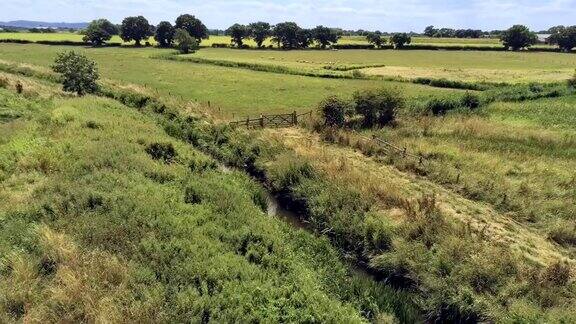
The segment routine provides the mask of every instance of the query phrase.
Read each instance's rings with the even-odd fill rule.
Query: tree
[[[198,19],[194,15],[185,14],[179,16],[176,20],[175,29],[183,29],[187,31],[189,35],[195,38],[198,44],[204,39],[209,39],[208,31],[207,27]]]
[[[327,27],[321,26],[317,26],[312,30],[313,38],[313,39],[320,44],[321,48],[325,48],[330,45],[338,42],[339,37],[335,30],[332,29]]]
[[[393,44],[396,49],[398,49],[403,48],[406,44],[410,44],[411,42],[411,37],[406,33],[395,33],[390,39],[390,43]]]
[[[100,46],[105,42],[111,39],[113,35],[118,35],[118,28],[112,23],[105,19],[99,19],[91,22],[84,32],[83,42],[90,42],[93,46]]]
[[[364,125],[367,127],[372,127],[375,125],[383,126],[391,123],[395,120],[396,112],[404,106],[405,101],[403,96],[398,90],[386,88],[359,91],[354,94],[354,99],[356,106],[356,112],[364,117]]]
[[[312,44],[314,40],[313,36],[313,31],[309,29],[301,29],[301,28],[297,31],[296,35],[297,39],[297,47],[300,48],[307,48]]]
[[[85,56],[73,51],[68,52],[63,52],[58,54],[54,64],[52,67],[53,71],[62,75],[63,90],[69,92],[75,92],[80,96],[89,93],[93,93],[98,90],[98,86],[96,82],[98,80],[99,76],[96,63]]]
[[[369,43],[372,44],[378,48],[381,48],[385,42],[386,41],[385,38],[382,37],[382,33],[379,31],[375,31],[377,32],[372,32],[367,35],[366,38]]]
[[[251,23],[249,26],[250,36],[256,43],[258,47],[262,47],[262,45],[267,38],[271,35],[271,27],[269,23],[263,22],[257,22],[255,23]]]
[[[501,40],[503,44],[506,49],[511,49],[515,51],[524,48],[526,48],[536,43],[537,39],[536,34],[530,31],[526,26],[520,25],[514,25],[509,29],[503,32],[501,36]]]
[[[176,29],[175,31],[175,35],[174,39],[181,54],[187,54],[191,51],[195,51],[198,47],[198,43],[195,38],[190,35],[187,30],[181,29]]]
[[[170,22],[165,21],[161,21],[156,28],[155,37],[154,37],[160,46],[161,47],[170,47],[172,44],[174,40],[175,33],[175,29]]]
[[[127,42],[131,41],[135,41],[136,46],[140,46],[142,40],[147,39],[154,34],[153,31],[153,27],[149,23],[145,17],[141,16],[135,17],[128,17],[123,20],[120,30],[121,37],[123,41]]]
[[[561,26],[557,26],[559,27],[554,27],[554,33],[550,36],[549,41],[551,44],[555,44],[564,51],[571,51],[576,45],[576,26],[571,26],[567,27]]]
[[[235,44],[237,47],[242,48],[244,39],[249,37],[250,33],[250,31],[247,26],[239,24],[234,24],[226,30],[226,35],[230,36],[231,38],[231,42]]]
[[[351,104],[347,101],[342,99],[335,96],[331,96],[324,99],[319,105],[319,110],[326,126],[333,126],[342,127],[345,123],[345,119],[346,115],[350,112],[351,108]]]
[[[285,49],[292,49],[297,47],[298,43],[298,34],[300,27],[296,23],[292,22],[283,22],[285,23],[280,23],[274,26],[272,33],[273,39],[274,42],[278,43],[278,47],[281,47]]]
[[[437,32],[437,30],[433,27],[435,26],[427,26],[424,31],[424,35],[428,37],[434,37]]]

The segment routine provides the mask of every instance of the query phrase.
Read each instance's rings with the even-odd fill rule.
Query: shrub
[[[6,88],[8,87],[10,83],[8,79],[4,77],[0,77],[0,88]]]
[[[354,99],[356,107],[356,112],[364,117],[364,125],[367,127],[371,127],[375,125],[384,126],[394,122],[397,110],[404,107],[405,100],[401,93],[397,89],[385,88],[378,89],[359,91],[354,94]]]
[[[96,82],[99,77],[98,71],[95,62],[89,59],[82,54],[72,51],[59,53],[52,68],[56,72],[62,74],[63,91],[74,92],[81,96],[87,93],[93,93],[98,90],[98,86]]]
[[[480,98],[479,96],[475,94],[470,92],[466,92],[464,96],[462,97],[461,101],[461,105],[472,110],[479,108],[481,104]]]
[[[347,101],[342,99],[335,96],[330,96],[323,100],[319,105],[319,110],[324,121],[324,125],[329,126],[335,126],[340,127],[344,126],[346,114],[350,111],[350,103]]]
[[[443,98],[434,98],[429,101],[426,106],[426,110],[430,112],[436,116],[445,114],[448,111],[456,109],[461,107],[461,102],[453,99]]]
[[[177,155],[177,153],[171,143],[154,143],[149,145],[146,149],[146,151],[153,159],[158,160],[162,160],[166,163],[171,163]]]
[[[550,265],[545,269],[543,271],[541,275],[541,279],[543,283],[555,286],[562,286],[566,285],[569,281],[571,277],[571,268],[569,264],[565,262],[558,261]]]

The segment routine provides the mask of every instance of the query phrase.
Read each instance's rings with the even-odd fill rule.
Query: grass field
[[[206,102],[210,101],[216,114],[219,106],[224,116],[255,115],[262,113],[301,111],[307,111],[314,108],[318,102],[331,93],[350,95],[358,89],[381,86],[385,84],[403,89],[409,97],[424,98],[433,95],[447,95],[452,91],[405,83],[370,80],[337,80],[249,71],[242,69],[220,67],[211,65],[151,59],[150,56],[171,51],[152,48],[139,49],[125,48],[102,48],[100,49],[75,49],[87,54],[98,63],[103,77],[142,86],[147,86],[167,96],[171,95],[188,100]],[[34,45],[0,44],[0,60],[32,64],[49,67],[58,52],[71,49],[66,47]]]
[[[443,78],[454,80],[490,82],[547,82],[565,80],[573,75],[576,64],[576,55],[559,53],[528,53],[456,51],[375,51],[367,50],[323,51],[247,51],[224,49],[206,49],[188,56],[216,60],[225,60],[241,62],[277,65],[298,69],[322,70],[326,67],[339,68],[347,68],[380,65],[380,67],[370,67],[359,70],[369,75],[379,75],[412,79],[420,77]]]
[[[105,98],[68,96],[57,90],[58,85],[46,79],[55,54],[70,47],[0,44],[0,76],[7,79],[9,91],[0,90],[0,150],[6,150],[0,161],[0,198],[12,203],[0,208],[2,254],[15,256],[7,269],[15,269],[0,292],[6,319],[51,319],[63,313],[91,314],[90,320],[112,320],[125,317],[137,320],[180,321],[183,313],[201,321],[206,315],[215,321],[273,319],[279,321],[338,321],[413,322],[420,316],[436,322],[478,321],[512,323],[570,323],[576,321],[576,218],[576,149],[576,99],[564,82],[554,86],[566,90],[550,98],[515,102],[489,101],[474,111],[454,110],[441,117],[410,109],[432,97],[459,98],[464,91],[373,79],[336,79],[286,74],[274,66],[306,71],[339,71],[380,64],[390,76],[447,78],[452,80],[504,82],[565,81],[572,73],[576,61],[571,54],[452,51],[276,51],[205,49],[185,57],[203,59],[203,63],[157,59],[170,51],[151,48],[74,48],[98,62],[107,89],[148,96],[155,101],[125,101],[132,109]],[[358,131],[326,129],[312,120],[299,129],[247,130],[216,123],[199,115],[231,116],[313,109],[328,94],[349,98],[355,90],[382,86],[396,87],[408,100],[408,109],[400,111],[396,126]],[[261,187],[242,172],[224,173],[214,168],[215,160],[253,173],[287,207],[316,235],[294,230],[288,225],[263,216]],[[379,149],[359,136],[376,135],[427,159],[424,164]],[[86,264],[100,266],[104,259],[113,259],[121,290],[115,295]],[[154,142],[171,143],[179,154],[170,164],[152,160],[145,150]],[[344,257],[376,274],[386,284],[355,277],[338,256]],[[98,278],[70,288],[60,269],[68,269],[75,277]],[[55,276],[29,269],[45,269],[45,259],[59,261]],[[542,84],[504,88],[509,91],[545,92]],[[24,95],[13,94],[15,78],[24,83]],[[55,248],[69,245],[86,259]],[[270,70],[256,72],[249,64],[265,65]],[[218,61],[245,64],[238,67],[219,66]],[[14,76],[15,66],[31,77]],[[20,294],[22,285],[33,287]],[[111,314],[102,319],[92,314]],[[404,298],[411,298],[419,311]],[[120,240],[106,240],[112,234]],[[388,283],[402,292],[393,292]]]

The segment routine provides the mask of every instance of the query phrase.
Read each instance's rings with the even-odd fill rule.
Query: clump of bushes
[[[379,89],[374,89],[359,91],[354,94],[354,99],[357,113],[363,116],[363,122],[366,127],[391,125],[395,120],[397,111],[405,106],[405,99],[399,90],[391,88],[381,88]]]
[[[464,96],[462,97],[461,102],[462,106],[471,110],[478,109],[481,105],[481,101],[479,96],[470,92],[466,92]]]
[[[346,115],[349,114],[352,109],[350,102],[335,96],[331,96],[324,99],[319,105],[319,109],[322,117],[324,121],[324,126],[337,127],[343,127],[345,123],[346,119]]]
[[[327,98],[320,103],[319,108],[320,114],[324,122],[324,126],[337,127],[342,127],[346,125],[346,117],[362,116],[363,127],[385,126],[393,124],[395,122],[397,111],[405,106],[405,100],[401,92],[393,88],[380,88],[378,89],[369,89],[356,92],[353,97],[353,101],[346,100],[333,96]]]
[[[429,101],[426,105],[426,110],[436,116],[443,115],[449,111],[463,108],[470,110],[474,110],[480,107],[482,103],[480,97],[473,93],[467,92],[463,97],[459,98],[434,98]]]
[[[146,152],[155,160],[161,160],[167,163],[171,163],[177,155],[176,151],[171,143],[153,143],[146,148]]]

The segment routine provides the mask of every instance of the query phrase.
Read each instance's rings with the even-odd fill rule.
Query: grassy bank
[[[413,322],[415,314],[402,295],[350,272],[327,241],[292,227],[265,214],[262,188],[240,172],[222,173],[211,158],[185,144],[166,135],[153,118],[111,100],[89,96],[82,98],[62,96],[52,87],[3,73],[9,90],[0,89],[0,197],[7,204],[0,205],[0,322],[29,321],[35,322],[78,321],[236,322],[270,320],[283,322],[392,320],[394,311],[402,321]],[[17,95],[12,92],[16,80],[26,85],[24,95]]]

